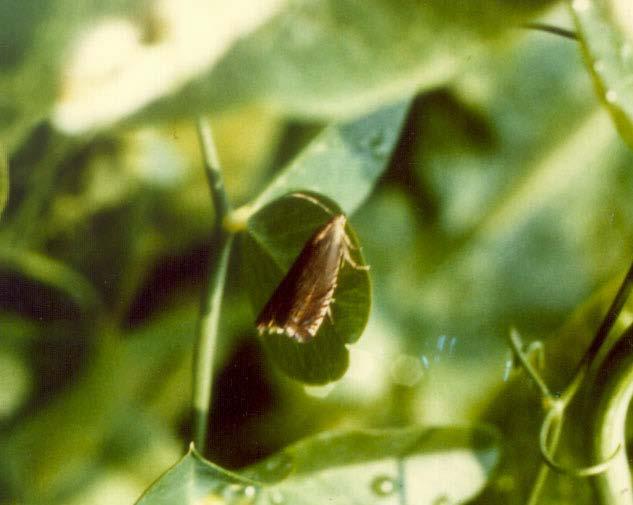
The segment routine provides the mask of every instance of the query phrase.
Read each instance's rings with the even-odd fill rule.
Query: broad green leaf
[[[137,505],[170,505],[174,504],[187,505],[199,505],[206,504],[211,505],[252,503],[252,500],[243,501],[256,493],[255,483],[243,478],[205,460],[198,454],[192,446],[187,454],[173,467],[169,470],[154,484],[150,487],[137,503]]]
[[[273,15],[286,0],[269,0],[253,3],[248,0],[218,4],[186,0],[177,3],[130,0],[85,1],[80,3],[67,0],[49,0],[44,4],[36,0],[27,0],[19,2],[1,2],[0,17],[5,28],[0,35],[0,137],[12,152],[35,124],[48,118],[63,132],[74,134],[102,128],[135,112],[148,103],[174,91],[212,65],[242,35],[249,32]]]
[[[338,379],[346,370],[348,363],[346,344],[355,342],[360,336],[367,322],[370,304],[370,289],[368,272],[343,264],[338,276],[338,285],[334,294],[335,300],[331,306],[332,322],[327,316],[315,338],[306,343],[299,343],[285,335],[263,335],[262,339],[272,359],[291,377],[309,383],[324,383]],[[321,207],[303,198],[295,196],[286,196],[270,204],[251,217],[247,231],[242,238],[243,277],[245,286],[250,295],[255,314],[259,313],[307,241],[318,227],[325,223],[331,216]],[[355,263],[363,264],[358,242],[348,223],[346,230],[355,248],[350,251]],[[327,206],[337,212],[333,202],[327,202]]]
[[[291,2],[271,21],[235,45],[215,67],[189,84],[178,93],[146,111],[149,116],[171,114],[174,110],[195,112],[201,108],[215,109],[251,101],[264,102],[287,114],[323,118],[353,117],[421,91],[442,85],[459,73],[472,59],[483,55],[508,29],[515,36],[522,21],[552,2],[547,0],[525,1],[484,0],[473,3],[459,0],[442,1],[394,0],[321,0]]]
[[[182,504],[273,505],[309,505],[361,503],[365,505],[413,504],[430,505],[444,500],[448,503],[461,503],[473,497],[482,490],[499,460],[498,440],[495,432],[487,428],[437,428],[411,427],[404,429],[338,432],[326,432],[299,442],[244,472],[249,477],[238,476],[204,460],[193,450],[154,484],[139,501],[138,505]]]
[[[249,206],[249,211],[254,212],[277,198],[292,191],[305,190],[316,192],[336,202],[346,214],[351,214],[360,205],[372,190],[378,178],[385,169],[398,140],[410,104],[409,100],[384,108],[359,119],[345,123],[331,125],[318,135],[272,182]]]
[[[630,0],[570,0],[571,7],[578,29],[588,68],[593,77],[598,94],[610,112],[622,136],[628,144],[633,146],[633,13]]]

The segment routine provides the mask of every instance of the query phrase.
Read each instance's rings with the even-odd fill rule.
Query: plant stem
[[[38,252],[20,248],[0,246],[0,265],[17,272],[25,278],[33,280],[43,285],[50,286],[64,293],[78,305],[84,311],[91,314],[97,314],[104,310],[103,301],[99,292],[87,278],[75,270],[63,263]]]
[[[218,254],[211,261],[206,287],[202,298],[200,315],[197,328],[197,339],[194,354],[193,397],[193,441],[198,451],[204,454],[206,445],[209,421],[212,392],[214,356],[218,338],[219,320],[226,276],[234,236],[223,229],[222,224],[225,217],[230,211],[230,207],[222,179],[221,170],[210,127],[206,121],[199,117],[197,124],[206,173],[215,209],[215,222]]]
[[[535,22],[529,22],[522,25],[525,28],[544,32],[549,33],[563,37],[572,40],[578,40],[579,38],[577,34],[573,31],[565,28],[545,23]]]
[[[590,433],[594,458],[603,460],[616,450],[626,447],[626,437],[625,428],[627,415],[633,394],[633,355],[630,350],[633,345],[633,325],[628,328],[603,362],[597,375],[598,379],[592,395],[597,401],[597,407],[591,410],[594,429]],[[625,450],[620,450],[607,470],[598,476],[597,481],[598,492],[602,503],[612,505],[633,505],[633,497],[629,464]]]
[[[230,211],[230,205],[225,190],[221,171],[221,167],[213,138],[211,129],[208,123],[202,118],[198,118],[197,124],[199,139],[201,146],[205,171],[209,185],[214,206],[216,213],[216,226],[221,227],[224,218]]]
[[[526,505],[537,505],[543,491],[546,482],[550,472],[550,468],[546,463],[541,463],[537,476],[535,480],[528,500]],[[562,429],[562,424],[561,420],[555,420],[554,425],[550,434],[548,448],[550,451],[558,445]]]
[[[633,287],[633,262],[628,270],[622,283],[590,345],[577,368],[574,376],[572,380],[561,396],[561,399],[566,406],[573,398],[585,377],[599,351],[616,321],[630,294]]]
[[[212,390],[214,357],[218,338],[219,320],[227,268],[233,239],[233,235],[222,233],[219,242],[219,254],[211,268],[206,291],[203,297],[200,317],[197,329],[197,340],[194,355],[193,402],[194,417],[193,422],[193,438],[196,449],[202,454],[205,450],[209,421]]]

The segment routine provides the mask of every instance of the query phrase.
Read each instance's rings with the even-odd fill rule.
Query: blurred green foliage
[[[201,472],[203,503],[223,503],[209,494],[230,469],[245,468],[258,481],[255,463],[289,445],[307,470],[279,483],[281,493],[328,496],[326,477],[332,477],[343,498],[386,488],[360,479],[381,473],[379,466],[431,426],[440,426],[440,444],[423,456],[439,463],[451,447],[477,459],[479,447],[466,437],[485,421],[499,430],[490,453],[501,463],[477,466],[487,484],[479,503],[525,503],[539,462],[536,438],[541,417],[537,394],[524,377],[514,379],[505,338],[512,324],[528,339],[545,340],[546,378],[555,390],[562,389],[588,343],[633,253],[633,154],[617,133],[630,141],[628,59],[613,61],[594,52],[614,42],[633,43],[612,9],[596,31],[594,2],[575,16],[581,43],[519,28],[523,21],[533,19],[572,24],[566,9],[549,1],[419,2],[410,0],[266,1],[272,11],[244,25],[244,3],[223,7],[207,21],[198,2],[50,2],[0,2],[0,18],[9,29],[0,32],[0,144],[6,149],[8,165],[0,152],[0,211],[8,194],[0,227],[0,504],[130,504],[185,453],[191,434],[190,413],[192,352],[200,294],[210,261],[215,259],[212,204],[201,164],[193,114],[206,114],[213,125],[229,197],[236,207],[259,211],[248,225],[271,246],[266,261],[254,253],[232,255],[221,317],[209,445],[198,449],[219,466],[212,471],[192,452],[166,475],[178,485]],[[337,341],[340,362],[295,365],[280,345],[273,351],[255,335],[253,297],[260,306],[321,216],[299,204],[286,212],[282,195],[297,189],[319,191],[347,213],[370,269],[372,308],[363,336],[347,348]],[[563,476],[549,478],[541,503],[596,503],[589,483]],[[186,56],[196,51],[174,35],[201,21],[214,53],[196,67]],[[354,455],[359,431],[331,434],[339,429],[387,428],[373,454]],[[583,458],[584,424],[571,422],[562,457]],[[441,498],[444,489],[420,469],[417,500]],[[113,33],[112,47],[86,43],[105,26]],[[458,465],[442,469],[440,481],[467,482]],[[362,293],[364,311],[368,305],[367,277],[341,282]],[[346,311],[354,341],[367,315]],[[118,100],[129,108],[106,121],[100,114]],[[322,380],[340,379],[323,386],[305,386],[306,370]],[[274,488],[254,498],[275,502]],[[181,69],[171,82],[160,69]],[[473,486],[460,499],[472,498],[482,487]],[[615,88],[620,108],[604,94]],[[183,17],[158,15],[169,6]],[[119,77],[140,72],[133,85]],[[617,131],[606,109],[616,116]]]

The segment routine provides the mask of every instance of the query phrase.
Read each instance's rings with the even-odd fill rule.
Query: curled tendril
[[[548,387],[528,358],[523,350],[524,346],[521,338],[518,332],[515,328],[511,328],[509,335],[509,341],[514,353],[518,359],[521,365],[539,389],[543,398],[547,399],[552,397]]]
[[[560,473],[571,476],[581,478],[598,475],[606,472],[609,468],[622,449],[621,443],[616,447],[615,451],[604,460],[598,463],[589,466],[583,467],[565,466],[555,461],[553,455],[549,453],[548,442],[553,427],[562,420],[560,409],[553,408],[547,414],[541,426],[539,441],[540,449],[541,454],[546,464],[552,469]]]

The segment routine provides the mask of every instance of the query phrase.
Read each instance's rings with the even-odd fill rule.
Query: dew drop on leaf
[[[269,492],[269,500],[271,504],[272,505],[282,505],[284,502],[284,497],[282,493],[278,490],[274,490]]]
[[[613,104],[617,102],[618,98],[617,93],[613,90],[608,90],[605,95],[605,98],[608,103]]]
[[[280,480],[287,476],[292,469],[292,459],[284,454],[282,454],[270,459],[266,462],[264,467],[267,475],[266,476],[267,480]]]
[[[387,496],[392,494],[395,490],[396,486],[393,478],[386,476],[379,476],[374,478],[371,484],[372,491],[379,496]]]
[[[224,490],[224,498],[227,505],[251,505],[255,500],[257,493],[257,489],[253,485],[244,486],[236,484],[231,484]]]

